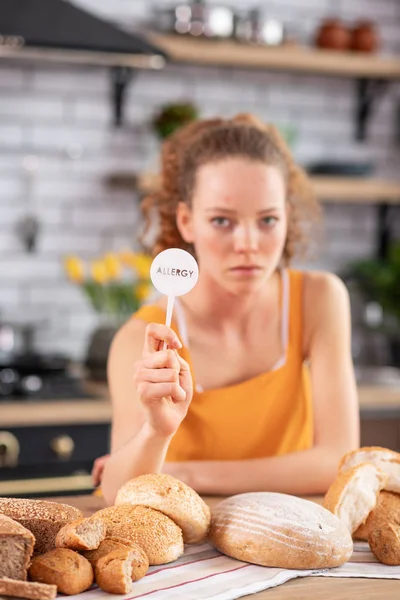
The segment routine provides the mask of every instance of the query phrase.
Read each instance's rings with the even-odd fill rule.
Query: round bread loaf
[[[101,542],[105,539],[106,533],[106,526],[101,520],[79,519],[80,520],[73,521],[67,524],[58,531],[56,538],[56,547],[63,547],[78,551],[85,550],[93,550],[98,548]]]
[[[263,492],[256,492],[237,495],[224,500],[213,509],[209,537],[210,541],[219,551],[236,559],[264,566],[294,569],[314,569],[336,567],[349,560],[353,550],[353,543],[349,532],[344,524],[336,517],[316,503],[286,494]]]
[[[107,507],[93,514],[91,519],[101,519],[107,524],[107,537],[120,537],[139,545],[147,555],[150,565],[157,565],[172,562],[182,555],[184,550],[182,531],[169,517],[158,511],[147,507],[124,504],[125,505]]]
[[[88,560],[73,550],[65,548],[58,548],[34,558],[29,569],[29,575],[31,580],[36,582],[56,585],[58,592],[68,595],[76,595],[90,588],[94,580],[94,575],[92,567]]]
[[[55,541],[57,533],[63,526],[72,521],[79,519],[83,517],[83,513],[76,508],[65,504],[40,500],[28,499],[6,498],[0,498],[0,514],[3,514],[15,520],[32,532],[36,540],[35,546],[34,550],[36,554],[42,554],[55,548]]]
[[[400,493],[400,453],[391,450],[386,448],[378,447],[363,447],[344,455],[339,464],[339,472],[344,472],[359,464],[368,462],[376,466],[388,475],[388,478],[384,488],[385,490]]]
[[[95,579],[99,588],[110,594],[126,594],[130,592],[132,588],[132,580],[131,576],[134,551],[129,549],[127,546],[118,550],[114,550],[100,558],[95,567]]]
[[[337,516],[343,521],[352,535],[366,520],[369,514],[375,508],[380,491],[384,488],[388,476],[374,465],[371,463],[363,463],[353,467],[346,471],[339,474],[327,492],[324,499],[324,507]]]
[[[210,523],[210,508],[192,488],[179,480],[167,474],[145,474],[129,481],[121,487],[117,494],[115,504],[119,505],[124,504],[140,505],[155,509],[165,514],[171,519],[182,529],[184,543],[197,543],[205,539]]]
[[[142,548],[136,544],[125,539],[114,537],[109,537],[100,543],[99,547],[95,550],[86,551],[82,553],[89,561],[95,570],[98,561],[106,555],[117,550],[122,550],[127,549],[132,551],[132,567],[131,578],[133,581],[137,581],[146,575],[149,565],[148,557]]]

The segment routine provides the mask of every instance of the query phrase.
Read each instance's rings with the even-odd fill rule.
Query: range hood
[[[112,67],[115,107],[115,120],[118,125],[121,121],[122,101],[125,87],[131,77],[133,69],[160,69],[164,67],[167,57],[165,52],[146,40],[143,36],[133,33],[129,33],[65,0],[0,0],[0,58],[24,60],[39,62],[45,61],[104,66]]]

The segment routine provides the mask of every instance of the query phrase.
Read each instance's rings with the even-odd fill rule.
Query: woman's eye
[[[275,225],[278,220],[277,217],[271,216],[267,216],[269,217],[264,217],[262,220],[262,224],[267,226],[271,226]]]
[[[231,225],[230,221],[228,218],[224,217],[216,217],[212,219],[211,222],[218,227],[227,228]]]

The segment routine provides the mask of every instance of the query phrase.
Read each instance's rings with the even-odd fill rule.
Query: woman
[[[104,465],[101,489],[107,501],[113,503],[118,487],[131,478],[147,472],[166,472],[182,480],[202,494],[229,494],[262,490],[298,494],[324,493],[334,478],[341,455],[359,445],[358,403],[350,347],[351,326],[348,294],[342,282],[330,273],[289,270],[288,265],[306,239],[316,208],[307,176],[295,164],[277,131],[246,114],[230,120],[216,119],[197,122],[174,134],[163,146],[162,190],[144,203],[145,214],[158,213],[159,231],[153,250],[154,254],[168,247],[181,247],[195,254],[201,272],[196,287],[176,302],[172,328],[165,327],[165,301],[140,309],[116,335],[109,355],[109,384],[113,407],[111,453]],[[165,340],[169,350],[161,350]]]

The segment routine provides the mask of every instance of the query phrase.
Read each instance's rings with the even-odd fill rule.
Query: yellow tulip
[[[140,279],[149,279],[150,268],[152,261],[152,257],[145,254],[139,253],[135,253],[128,251],[120,254],[120,258],[123,263],[127,266],[134,269]]]
[[[76,256],[71,255],[64,258],[64,267],[68,276],[70,280],[76,283],[82,283],[85,277],[84,270],[84,266],[82,261]]]
[[[117,256],[109,252],[104,258],[104,265],[107,271],[108,277],[113,280],[118,279],[121,273],[122,268]]]
[[[149,283],[145,282],[140,282],[136,287],[136,295],[139,301],[142,302],[147,299],[149,295],[151,290],[151,286]]]
[[[109,275],[104,261],[100,260],[92,261],[91,268],[91,273],[93,278],[97,283],[102,284],[106,283],[109,279]]]

